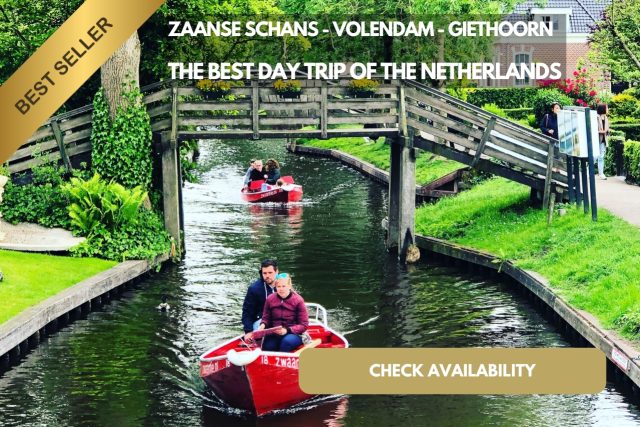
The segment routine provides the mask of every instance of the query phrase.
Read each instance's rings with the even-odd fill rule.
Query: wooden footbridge
[[[274,91],[273,82],[252,80],[246,82],[244,87],[234,87],[223,100],[203,100],[201,92],[193,86],[183,86],[175,81],[160,82],[143,88],[144,102],[147,106],[154,134],[155,150],[161,157],[165,224],[171,235],[179,242],[182,221],[179,146],[182,141],[194,139],[254,139],[311,137],[323,139],[344,136],[386,136],[391,146],[391,157],[388,247],[397,247],[402,258],[414,240],[415,191],[415,149],[422,149],[499,176],[527,185],[544,196],[544,206],[550,200],[565,193],[567,183],[566,162],[559,156],[553,140],[527,128],[416,82],[396,81],[382,84],[373,98],[350,97],[346,81],[304,81],[300,97],[285,100]],[[9,160],[10,173],[22,172],[46,161],[43,157],[60,162],[70,170],[87,157],[91,150],[90,140],[92,107],[85,107],[49,119]],[[348,129],[349,124],[366,125]]]

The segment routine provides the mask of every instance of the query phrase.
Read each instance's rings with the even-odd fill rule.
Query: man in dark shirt
[[[266,179],[266,171],[263,170],[263,165],[262,160],[258,159],[252,161],[250,167],[247,171],[245,175],[244,182],[244,189],[248,189],[250,182],[253,181],[263,180]]]
[[[271,259],[266,259],[261,263],[260,272],[261,278],[253,282],[249,287],[243,303],[242,316],[242,321],[245,334],[245,340],[251,339],[253,331],[259,327],[264,305],[267,297],[275,291],[275,279],[278,272],[278,266],[276,261]]]

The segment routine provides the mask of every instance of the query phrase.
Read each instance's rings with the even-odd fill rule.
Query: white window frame
[[[513,62],[516,64],[520,64],[524,63],[527,64],[531,64],[531,52],[522,51],[514,54],[514,58]],[[531,77],[525,77],[524,79],[520,79],[514,78],[514,86],[520,87],[524,87],[531,86],[532,82]],[[518,59],[521,55],[525,57],[527,61],[522,61],[518,62]]]

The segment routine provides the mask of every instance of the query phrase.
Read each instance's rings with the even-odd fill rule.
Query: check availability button
[[[300,386],[306,393],[313,394],[548,394],[585,394],[598,393],[604,388],[606,379],[606,357],[600,350],[592,348],[438,348],[409,349],[402,348],[354,348],[348,349],[306,349],[300,356]]]

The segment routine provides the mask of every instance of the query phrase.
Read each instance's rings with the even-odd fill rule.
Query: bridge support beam
[[[386,244],[388,249],[398,251],[398,255],[401,261],[405,261],[408,247],[415,243],[415,153],[410,137],[401,136],[391,139],[391,151],[389,193],[388,231]]]
[[[162,182],[163,202],[164,226],[173,240],[176,248],[180,253],[182,251],[181,224],[180,175],[178,170],[179,166],[177,142],[173,140],[167,132],[160,133],[161,150]]]

